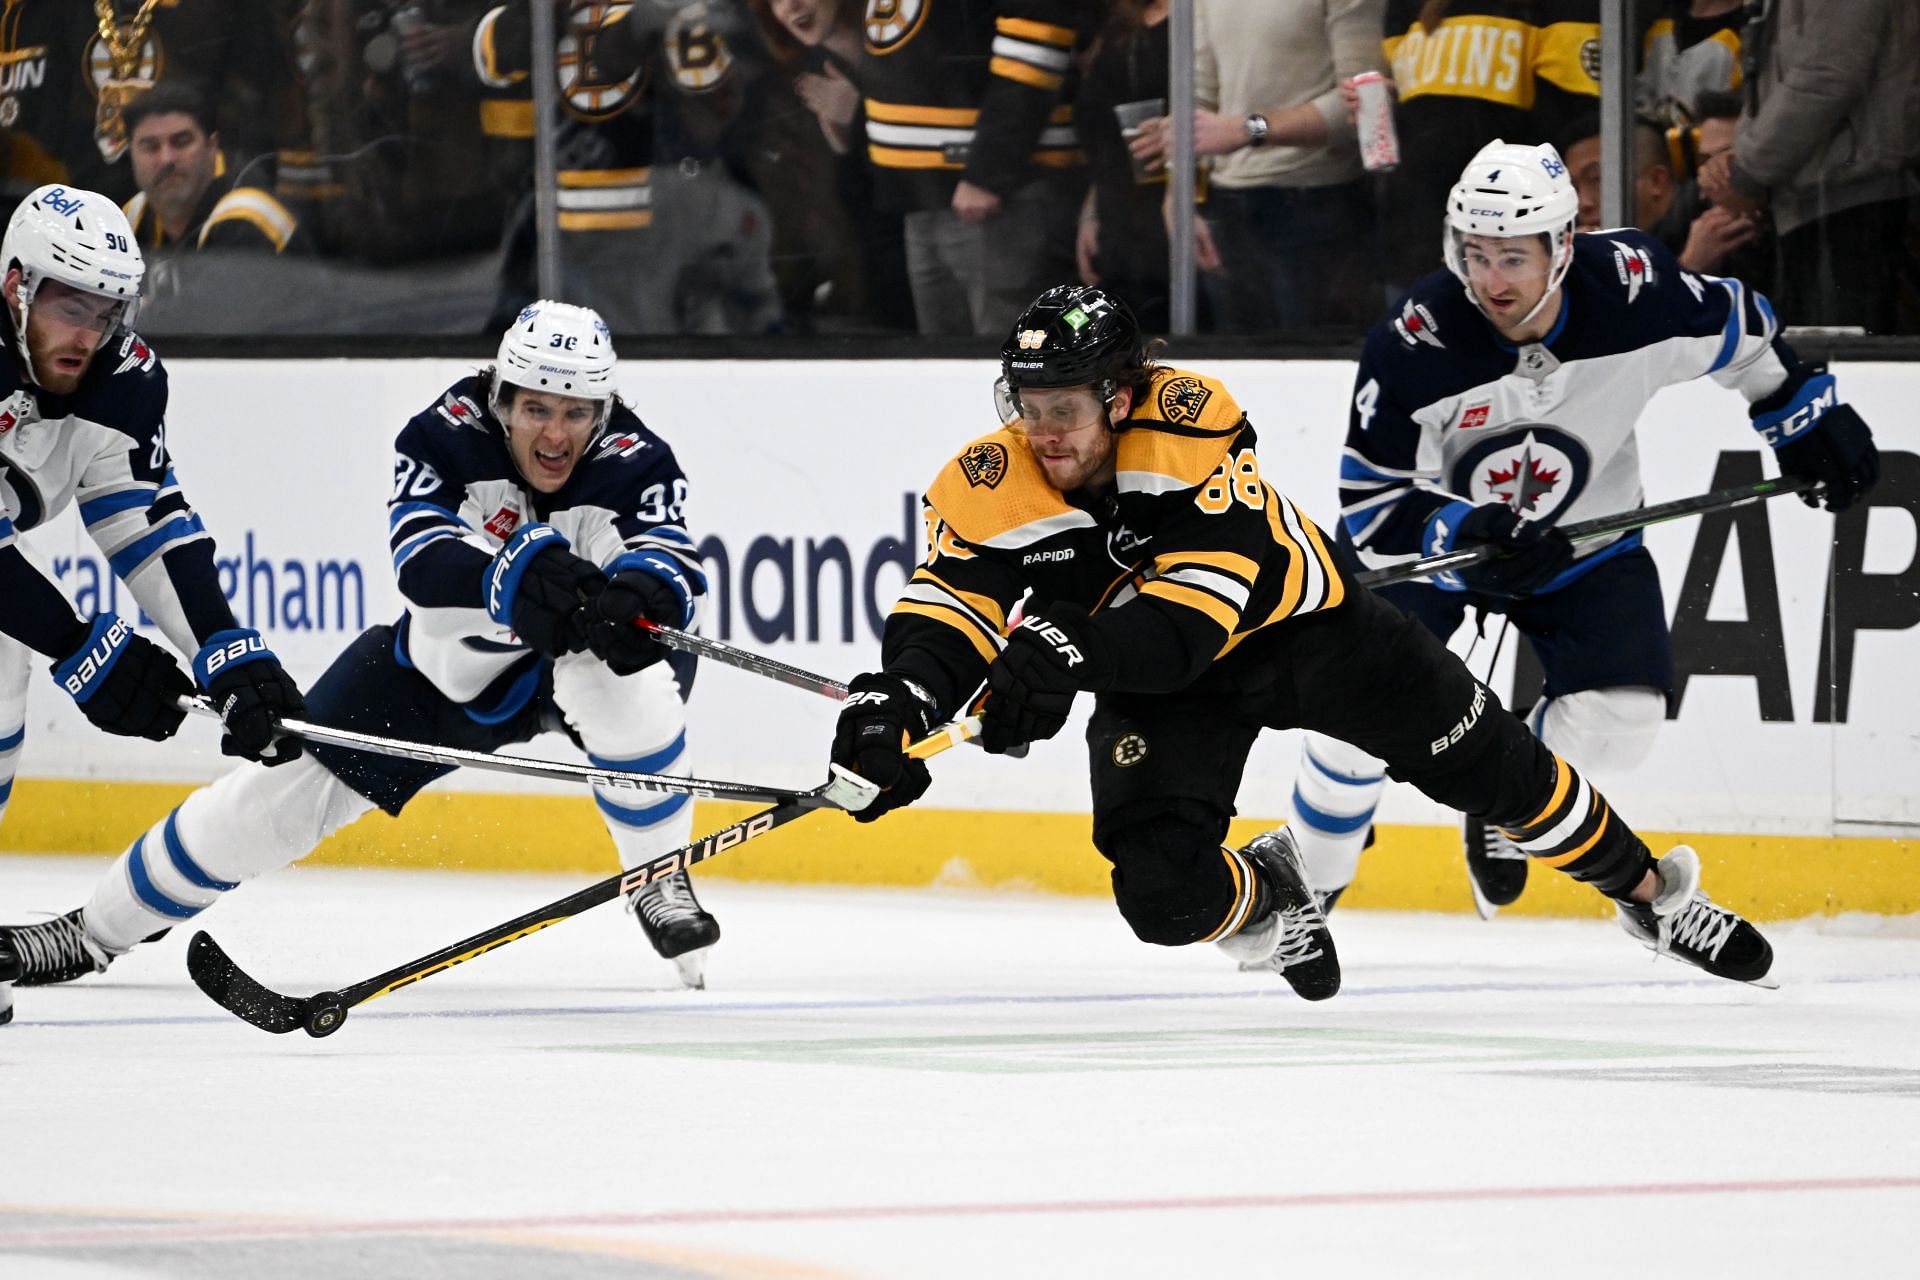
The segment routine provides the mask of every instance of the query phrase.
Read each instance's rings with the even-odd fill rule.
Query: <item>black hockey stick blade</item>
[[[278,1035],[304,1028],[310,1036],[321,1037],[336,1031],[346,1017],[346,1008],[340,996],[327,991],[302,999],[274,992],[243,971],[208,933],[199,930],[191,940],[188,952],[188,972],[195,984],[215,1002],[247,1023]]]

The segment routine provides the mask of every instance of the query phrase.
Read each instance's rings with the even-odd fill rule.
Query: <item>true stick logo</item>
[[[1028,615],[1017,624],[1019,629],[1030,631],[1044,639],[1064,658],[1069,666],[1078,665],[1084,661],[1084,656],[1064,631],[1038,615]]]

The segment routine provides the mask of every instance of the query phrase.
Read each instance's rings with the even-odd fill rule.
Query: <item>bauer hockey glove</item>
[[[1441,510],[1430,520],[1426,548],[1428,555],[1489,544],[1495,548],[1489,557],[1451,572],[1464,589],[1501,598],[1516,599],[1529,596],[1566,571],[1574,561],[1573,545],[1562,530],[1534,521],[1524,520],[1504,502],[1474,506],[1456,502]]]
[[[219,713],[226,731],[221,743],[221,753],[253,760],[270,767],[288,762],[303,753],[299,742],[278,732],[278,721],[283,717],[304,718],[307,709],[302,693],[256,630],[231,628],[211,635],[193,661],[194,674]]]
[[[605,587],[606,577],[599,567],[573,553],[566,538],[550,525],[536,523],[523,526],[502,547],[485,574],[486,606],[492,620],[510,627],[530,649],[554,659],[586,648],[586,608]]]
[[[98,615],[70,655],[52,666],[53,678],[75,699],[87,719],[98,728],[112,734],[163,741],[175,734],[186,715],[177,700],[195,694],[193,683],[171,653],[134,632],[128,624],[112,613]]]
[[[858,675],[849,685],[849,693],[838,720],[831,753],[831,762],[853,770],[881,788],[880,794],[865,808],[851,813],[862,824],[916,801],[930,786],[931,776],[926,763],[906,756],[904,748],[928,734],[940,713],[931,694],[913,682],[883,672]]]
[[[1064,725],[1077,692],[1105,690],[1113,681],[1114,663],[1107,644],[1081,606],[1064,603],[1050,604],[1028,601],[1019,622],[1009,632],[1006,645],[987,671],[988,695],[982,704],[980,743],[988,753],[1003,754],[1020,745],[1053,737]]]
[[[694,596],[705,584],[692,582],[683,567],[671,557],[661,552],[628,552],[608,565],[609,583],[587,610],[586,641],[589,649],[617,675],[631,675],[661,660],[667,654],[664,646],[633,622],[641,618],[662,626],[683,629],[692,618]]]
[[[1874,486],[1879,474],[1878,452],[1869,427],[1851,405],[1836,403],[1837,391],[1832,374],[1821,372],[1798,385],[1777,406],[1761,400],[1752,409],[1754,429],[1773,447],[1783,476],[1813,480],[1823,485],[1826,508],[1835,513],[1845,510]],[[1803,492],[1800,499],[1811,508],[1820,505],[1821,494]]]

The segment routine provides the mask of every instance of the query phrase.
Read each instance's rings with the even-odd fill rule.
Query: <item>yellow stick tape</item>
[[[701,866],[701,876],[772,882],[997,888],[1096,896],[1109,894],[1108,865],[1091,846],[1091,820],[1084,814],[990,812],[913,808],[865,826],[832,811],[807,817]],[[416,798],[399,820],[372,814],[333,836],[308,861],[316,863],[430,869],[562,872],[592,877],[616,870],[613,851],[595,806],[584,796],[428,792]],[[1706,886],[1716,899],[1760,921],[1845,912],[1920,913],[1920,840],[1642,833],[1656,853],[1684,840],[1701,853]],[[192,787],[163,784],[22,779],[0,831],[0,851],[98,855],[119,852],[190,793]],[[1456,828],[1384,826],[1341,907],[1462,912],[1472,909]],[[1597,893],[1556,872],[1534,867],[1525,895],[1503,915],[1609,917],[1613,909]],[[756,810],[748,804],[700,800],[696,807],[695,832],[711,831]],[[1273,822],[1246,818],[1234,822],[1229,839],[1237,847]]]

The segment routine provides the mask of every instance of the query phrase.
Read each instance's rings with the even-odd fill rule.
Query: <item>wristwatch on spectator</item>
[[[1256,148],[1265,145],[1269,135],[1269,124],[1267,118],[1262,113],[1251,113],[1244,118],[1244,127],[1248,137],[1248,145]]]

